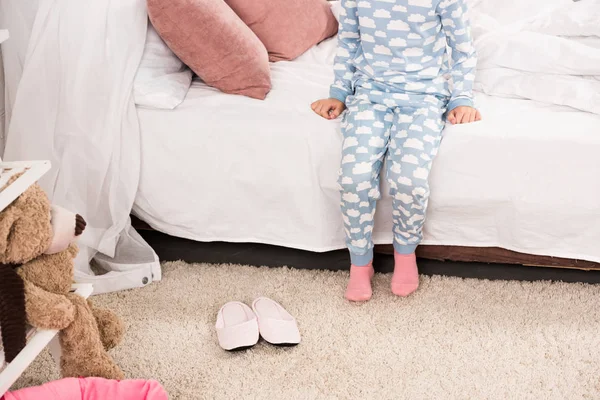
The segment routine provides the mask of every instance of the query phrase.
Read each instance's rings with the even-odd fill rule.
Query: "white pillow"
[[[540,14],[547,10],[566,4],[570,3],[574,0],[466,0],[467,8],[473,12],[477,12],[491,16],[501,25],[506,25],[530,18]],[[476,17],[473,14],[471,21]]]
[[[161,109],[174,109],[184,100],[191,84],[193,73],[170,49],[157,33],[148,20],[147,36],[143,55],[134,80],[133,91],[135,103],[140,106]]]

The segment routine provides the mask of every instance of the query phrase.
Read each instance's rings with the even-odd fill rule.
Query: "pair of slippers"
[[[230,351],[247,349],[257,344],[260,336],[270,344],[284,346],[293,346],[299,344],[301,339],[298,327],[295,318],[288,313],[278,302],[265,297],[259,297],[253,301],[252,308],[241,302],[235,301],[229,302],[222,306],[217,315],[216,328],[219,344],[224,349]]]

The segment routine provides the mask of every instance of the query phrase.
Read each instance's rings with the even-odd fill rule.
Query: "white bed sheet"
[[[172,235],[202,241],[256,242],[321,252],[345,247],[336,181],[341,151],[341,135],[338,121],[327,121],[313,114],[309,106],[312,101],[327,95],[332,73],[322,58],[331,58],[331,41],[324,43],[294,62],[281,62],[273,65],[273,90],[265,101],[223,94],[194,81],[186,100],[174,111],[138,109],[142,135],[142,158],[141,179],[133,211],[156,229]],[[431,195],[423,244],[473,246],[496,246],[531,254],[573,258],[600,262],[600,116],[563,107],[546,105],[528,100],[506,99],[477,94],[476,99],[484,120],[468,125],[447,127],[431,176]],[[383,198],[379,201],[373,240],[379,244],[391,243],[391,199],[387,192],[387,183],[383,183]]]

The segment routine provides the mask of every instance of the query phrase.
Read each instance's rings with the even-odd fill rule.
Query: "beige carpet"
[[[128,324],[127,340],[112,353],[129,377],[155,378],[162,383],[174,399],[535,399],[600,399],[600,285],[499,282],[423,276],[420,291],[409,299],[394,298],[388,291],[390,275],[376,275],[375,294],[371,302],[361,305],[348,304],[342,297],[347,274],[223,265],[190,265],[180,262],[165,264],[163,281],[143,289],[96,297],[96,301],[117,311]],[[299,321],[303,342],[296,348],[278,348],[262,343],[247,352],[227,353],[218,347],[213,327],[216,313],[221,305],[230,300],[252,301],[258,295],[265,295],[281,302]],[[18,382],[19,386],[37,384],[59,376],[46,353]]]

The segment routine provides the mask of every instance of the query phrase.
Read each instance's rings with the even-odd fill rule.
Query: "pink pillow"
[[[175,54],[197,74],[205,83],[226,93],[239,94],[263,100],[271,88],[270,68],[266,48],[257,37],[231,9],[223,0],[147,0],[149,18],[155,29]]]
[[[225,0],[229,5],[259,38],[268,50],[270,61],[293,60],[320,42],[335,35],[338,29],[338,22],[331,10],[330,4],[325,0]]]

